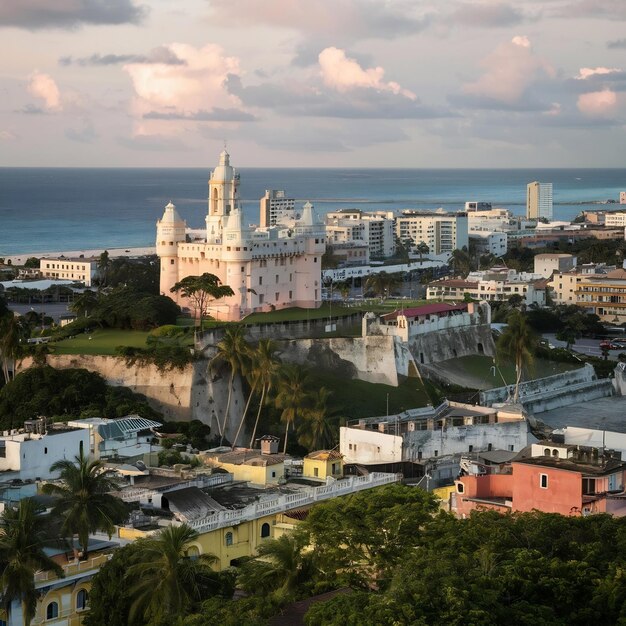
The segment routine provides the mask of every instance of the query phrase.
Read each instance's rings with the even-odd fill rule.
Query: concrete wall
[[[369,382],[398,386],[398,381],[394,343],[394,337],[381,337],[351,338],[304,339],[278,342],[280,356],[283,361],[305,364],[313,368],[336,374],[346,378],[355,378]]]
[[[364,429],[340,427],[340,451],[344,458],[344,463],[356,463],[371,464],[387,462],[399,462],[402,458],[402,437]]]
[[[187,365],[184,369],[174,369],[167,371],[160,371],[155,365],[136,365],[129,367],[124,359],[112,356],[76,355],[49,355],[46,360],[50,366],[61,369],[76,368],[84,368],[98,373],[104,377],[108,384],[115,386],[126,386],[138,393],[145,395],[151,406],[163,413],[166,420],[181,421],[197,419],[211,426],[212,433],[218,434],[216,419],[218,415],[222,421],[228,394],[229,376],[226,370],[215,374],[209,371],[208,360],[204,359]],[[235,434],[245,403],[241,380],[236,377],[227,424],[226,434],[229,439]],[[21,370],[26,369],[32,365],[32,359],[24,359],[20,366]]]
[[[596,379],[594,367],[587,363],[582,368],[548,377],[525,382],[520,385],[520,401],[526,411],[535,414],[558,408],[613,395],[613,383],[608,379]],[[512,386],[480,391],[480,405],[491,406],[495,403],[505,402],[512,391]]]
[[[423,335],[412,336],[409,341],[409,349],[417,365],[440,362],[449,359],[475,354],[484,354],[490,356],[495,355],[495,347],[490,325],[481,325],[458,328],[452,328]]]

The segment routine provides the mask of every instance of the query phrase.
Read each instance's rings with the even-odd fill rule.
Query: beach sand
[[[61,256],[72,258],[77,258],[82,255],[84,258],[97,257],[106,249],[104,247],[99,249],[93,249],[77,250],[57,252],[39,252],[18,254],[5,256],[5,264],[9,259],[13,265],[23,265],[28,258],[35,257],[39,259],[44,258],[57,258]],[[108,252],[111,258],[126,256],[143,256],[156,254],[156,250],[153,245],[152,247],[129,248],[106,248]]]

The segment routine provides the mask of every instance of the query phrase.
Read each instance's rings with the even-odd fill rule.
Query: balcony
[[[64,575],[64,579],[71,579],[86,573],[90,573],[104,565],[112,556],[111,552],[110,553],[99,554],[83,561],[75,560],[62,565]],[[40,571],[35,574],[34,579],[37,587],[44,586],[37,583],[44,583],[58,579],[56,575],[52,572]]]

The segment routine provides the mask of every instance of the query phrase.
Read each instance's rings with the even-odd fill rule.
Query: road
[[[592,356],[601,357],[603,356],[599,345],[602,340],[598,339],[580,338],[570,348],[575,352]],[[565,348],[566,346],[566,342],[557,340],[554,334],[544,334],[543,338],[550,342],[554,347]],[[618,350],[611,350],[609,353],[609,360],[617,360],[618,354],[622,351]]]

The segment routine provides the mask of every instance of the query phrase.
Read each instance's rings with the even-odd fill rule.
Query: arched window
[[[264,523],[261,528],[261,538],[265,538],[270,536],[270,527],[269,523]]]
[[[87,608],[88,600],[88,592],[84,589],[80,589],[77,594],[76,599],[76,609],[81,610]]]
[[[48,604],[46,611],[46,619],[49,619],[48,620],[57,618],[59,613],[58,603],[56,602],[52,602]]]
[[[559,455],[559,453],[557,449],[554,449],[552,452],[552,456],[554,457],[558,457]]]
[[[233,545],[233,533],[231,532],[227,532],[225,535],[225,542],[226,546],[230,546]]]
[[[187,550],[186,555],[189,559],[193,560],[197,560],[198,559],[200,554],[199,549],[197,546],[190,546]]]
[[[549,456],[547,457],[551,456],[551,454],[550,449],[546,448],[544,450],[544,456]]]

